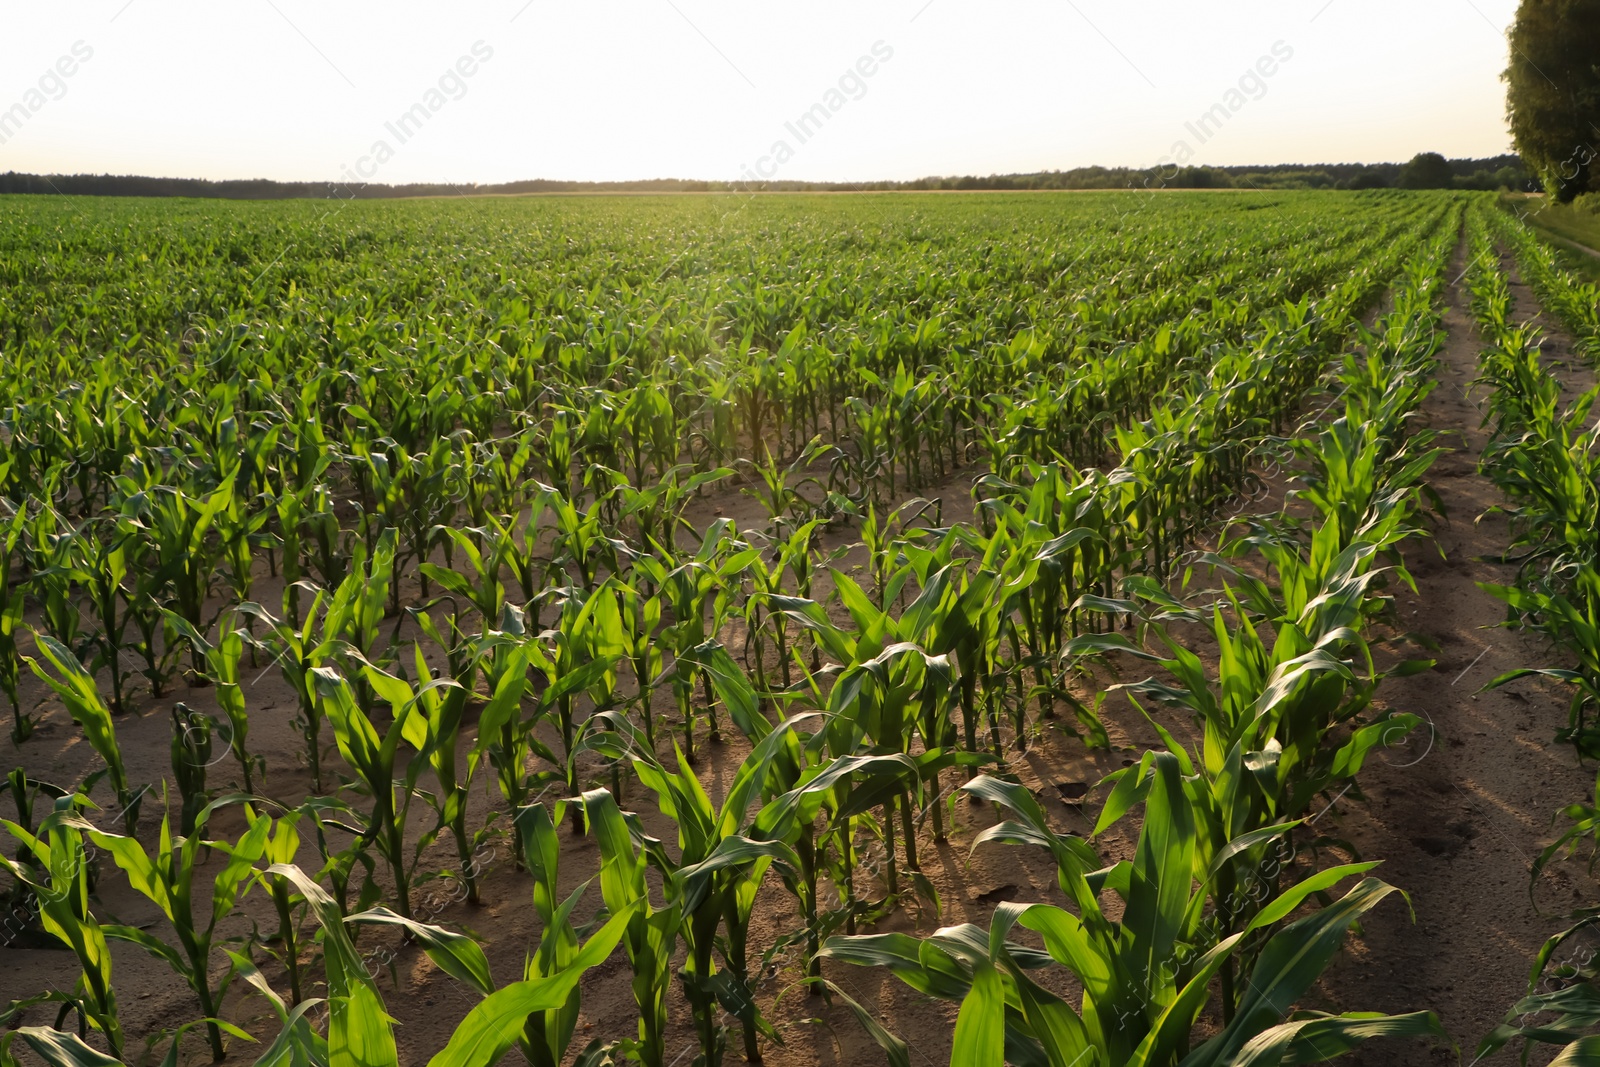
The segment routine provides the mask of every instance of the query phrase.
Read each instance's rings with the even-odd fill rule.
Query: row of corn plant
[[[1572,690],[1568,722],[1556,735],[1586,759],[1600,752],[1597,710],[1600,706],[1600,574],[1594,546],[1600,450],[1590,416],[1600,389],[1588,389],[1569,401],[1543,347],[1542,330],[1517,316],[1531,316],[1537,308],[1517,308],[1499,256],[1502,246],[1510,251],[1541,302],[1576,333],[1580,352],[1593,348],[1596,296],[1563,272],[1546,246],[1502,211],[1473,214],[1468,231],[1471,262],[1467,275],[1473,313],[1482,342],[1478,383],[1488,389],[1485,424],[1491,433],[1480,462],[1505,498],[1496,509],[1508,515],[1511,537],[1504,559],[1517,564],[1515,580],[1509,585],[1485,584],[1483,589],[1507,605],[1507,625],[1531,628],[1545,636],[1566,666],[1512,671],[1490,682],[1491,689],[1531,675],[1555,680]],[[1600,918],[1600,909],[1584,906],[1570,915],[1573,925],[1551,937],[1533,959],[1526,994],[1512,1006],[1505,1022],[1482,1040],[1478,1055],[1487,1056],[1518,1040],[1524,1044],[1524,1061],[1541,1043],[1561,1050],[1551,1062],[1576,1066],[1600,1063],[1600,990],[1591,955],[1580,948],[1584,933]],[[1600,796],[1563,808],[1564,831],[1532,864],[1530,894],[1552,860],[1600,837]]]
[[[1129,655],[1158,661],[1171,679],[1120,686],[1133,698],[1170,706],[1193,718],[1204,738],[1193,754],[1147,711],[1169,746],[1118,774],[1095,831],[1101,833],[1144,805],[1134,860],[1107,867],[1088,841],[1055,831],[1035,797],[1020,785],[984,775],[963,788],[1012,816],[975,839],[1048,849],[1071,910],[1043,904],[1001,906],[988,930],[969,925],[944,929],[926,939],[896,934],[833,938],[822,953],[845,963],[885,967],[924,995],[960,1002],[952,1062],[1130,1063],[1159,1064],[1322,1062],[1372,1037],[1442,1035],[1437,1018],[1425,1012],[1406,1016],[1285,1014],[1318,980],[1351,927],[1394,888],[1368,876],[1336,901],[1291,922],[1304,902],[1377,865],[1363,862],[1308,873],[1283,863],[1314,799],[1353,782],[1369,754],[1404,737],[1416,716],[1367,713],[1379,681],[1362,629],[1386,607],[1385,574],[1408,582],[1396,546],[1422,533],[1426,471],[1440,451],[1412,422],[1432,387],[1438,344],[1440,275],[1456,242],[1447,230],[1406,268],[1391,311],[1335,369],[1335,404],[1344,412],[1326,426],[1311,425],[1298,439],[1300,496],[1315,519],[1262,521],[1205,559],[1225,577],[1221,598],[1206,610],[1182,603],[1151,577],[1126,581],[1133,600],[1115,602],[1092,593],[1083,599],[1100,611],[1138,615],[1167,651],[1158,654],[1117,633],[1076,637],[1063,650],[1069,656]],[[1212,627],[1222,649],[1216,680],[1162,624],[1175,619]],[[1084,991],[1077,1010],[1028,974],[1053,963],[1067,968]],[[1222,1029],[1195,1047],[1192,1034],[1213,998],[1220,999]],[[904,1043],[876,1030],[892,1062],[910,1062]],[[1044,953],[1010,939],[1017,929],[1043,938]],[[1234,562],[1258,553],[1269,576]],[[1104,895],[1119,897],[1118,919],[1107,917]],[[1396,669],[1404,674],[1433,666],[1417,660]]]

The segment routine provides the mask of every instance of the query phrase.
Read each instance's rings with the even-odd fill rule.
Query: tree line
[[[680,179],[594,182],[537,179],[498,184],[356,184],[320,182],[283,182],[264,179],[215,181],[203,179],[116,175],[40,175],[14,172],[0,173],[0,194],[174,197],[251,200],[290,199],[380,199],[414,197],[595,193],[795,192],[1073,190],[1145,188],[1336,189],[1416,188],[1535,189],[1539,183],[1517,156],[1451,160],[1429,153],[1408,163],[1336,164],[1166,168],[1092,167],[1019,174],[932,176],[909,181],[847,182],[726,182]]]

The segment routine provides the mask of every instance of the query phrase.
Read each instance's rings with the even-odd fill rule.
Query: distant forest
[[[1143,188],[1372,189],[1411,185],[1403,163],[1167,168],[1157,169],[1091,167],[1062,171],[982,176],[937,176],[902,182],[812,182],[782,181],[755,183],[660,179],[620,182],[531,180],[500,184],[416,184],[398,185],[271,181],[264,179],[221,181],[133,176],[0,174],[0,194],[26,194],[211,198],[243,200],[302,199],[382,199],[408,197],[585,193],[799,192],[1041,190],[1071,190]],[[1537,191],[1540,186],[1514,154],[1482,159],[1448,160],[1452,188]]]

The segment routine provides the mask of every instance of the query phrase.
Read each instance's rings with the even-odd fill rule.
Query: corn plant
[[[539,552],[540,520],[547,497],[540,493],[530,504],[530,514],[520,525],[515,517],[499,518],[488,515],[484,529],[491,556],[500,558],[511,571],[521,592],[525,608],[534,610],[537,619],[536,599],[544,589],[550,564]]]
[[[486,759],[495,770],[497,784],[512,813],[521,810],[527,803],[531,788],[542,782],[565,780],[565,763],[537,735],[536,726],[547,717],[553,703],[585,688],[588,679],[604,669],[598,664],[566,677],[539,696],[539,706],[526,715],[521,703],[529,688],[529,654],[520,614],[509,609],[502,622],[502,634],[513,639],[509,642],[491,639],[488,655],[493,681],[493,696],[480,717],[476,742],[469,757],[469,778]],[[547,763],[547,770],[530,774],[529,764],[536,755]],[[515,837],[514,846],[520,863],[520,837]]]
[[[62,1067],[119,1067],[121,1060],[108,1056],[89,1045],[77,1034],[67,1033],[48,1027],[29,1026],[16,1028],[0,1036],[0,1067],[19,1067],[23,1061],[12,1052],[12,1046],[20,1043],[45,1062]]]
[[[212,739],[218,725],[211,716],[194,710],[179,702],[172,708],[173,734],[170,749],[174,780],[181,797],[179,836],[188,837],[194,834],[198,817],[212,800],[207,790],[207,770],[211,762]]]
[[[10,701],[13,711],[12,742],[19,746],[31,736],[35,723],[31,716],[25,715],[20,706],[19,689],[21,659],[17,644],[17,629],[23,619],[24,603],[24,585],[13,572],[14,563],[20,562],[19,548],[25,531],[27,515],[22,509],[15,509],[0,522],[0,546],[4,553],[0,563],[0,686]]]
[[[261,859],[270,866],[268,872],[257,872],[256,877],[271,898],[278,920],[278,930],[272,939],[277,945],[276,955],[286,970],[290,985],[290,1005],[296,1007],[306,1002],[302,987],[300,955],[303,947],[300,931],[299,914],[306,909],[307,903],[304,897],[295,892],[293,883],[282,875],[270,873],[270,867],[293,864],[301,841],[298,825],[305,816],[304,811],[291,811],[274,820],[271,832],[263,846]],[[249,972],[242,972],[241,977],[250,978]]]
[[[657,734],[652,698],[657,680],[663,675],[665,657],[657,638],[663,619],[663,604],[659,595],[652,595],[631,585],[623,585],[618,589],[623,653],[633,676],[637,704],[646,745],[652,752],[656,750]]]
[[[902,754],[849,756],[814,761],[805,757],[796,743],[774,752],[767,772],[788,789],[768,802],[755,819],[753,838],[791,843],[795,861],[776,870],[799,902],[806,925],[803,934],[811,993],[821,993],[820,947],[824,938],[839,927],[854,935],[859,921],[871,921],[893,907],[893,895],[881,902],[863,901],[858,894],[856,873],[864,858],[856,842],[859,824],[875,827],[867,813],[888,797],[907,792],[932,771],[951,762],[950,754],[932,753],[913,758]],[[825,875],[834,884],[840,907],[826,909],[821,879]],[[828,817],[819,832],[815,822],[825,813]],[[937,897],[929,887],[926,891],[938,907]],[[891,840],[880,832],[886,844]]]
[[[578,747],[577,701],[586,692],[599,687],[615,688],[615,667],[626,652],[617,598],[609,581],[590,592],[585,599],[570,598],[562,606],[558,624],[544,635],[550,641],[549,647],[537,639],[523,645],[529,665],[544,675],[548,684],[540,700],[539,712],[554,714],[563,745],[561,759],[548,752],[539,753],[562,770],[568,788],[574,796],[581,792],[574,755]],[[525,738],[517,746],[532,749],[531,721],[519,727]],[[575,833],[582,832],[582,811],[574,807],[572,827]],[[522,798],[508,797],[517,808]]]
[[[587,820],[599,843],[602,859],[600,882],[605,905],[612,913],[630,915],[622,941],[633,971],[632,992],[639,1015],[637,1037],[626,1044],[626,1051],[645,1067],[666,1067],[667,998],[672,981],[672,964],[683,920],[681,899],[670,899],[659,909],[650,898],[645,875],[650,863],[649,851],[652,842],[638,826],[637,818],[626,817],[608,790],[596,788],[581,797]],[[697,1011],[697,1030],[704,1030]]]
[[[663,545],[669,553],[676,553],[680,530],[687,529],[692,536],[700,535],[684,517],[684,510],[690,501],[710,487],[733,476],[734,470],[726,468],[690,473],[684,477],[687,468],[679,466],[667,470],[655,484],[632,484],[624,482],[619,487],[622,520],[631,522],[635,529],[637,542],[644,545]]]
[[[432,1060],[429,1067],[490,1067],[520,1043],[526,1055],[532,1051],[525,1040],[525,1028],[532,1016],[560,1010],[569,1002],[584,974],[606,960],[623,937],[636,909],[631,906],[612,916],[558,972],[496,987],[481,947],[472,938],[434,926],[407,920],[381,909],[345,917],[334,900],[317,882],[294,865],[276,864],[266,873],[287,879],[303,895],[318,923],[327,975],[329,1017],[327,1043],[329,1064],[359,1063],[382,1067],[399,1067],[392,1019],[346,925],[396,926],[415,940],[442,971],[476,990],[482,997]],[[297,1029],[286,1043],[310,1044],[308,1032]],[[287,1027],[303,1016],[284,1015]]]
[[[312,670],[328,663],[341,646],[337,638],[327,638],[326,620],[321,610],[327,595],[318,589],[301,622],[280,621],[259,604],[250,603],[239,605],[239,615],[265,623],[266,629],[262,637],[250,639],[266,647],[285,681],[295,693],[297,703],[294,724],[305,739],[307,764],[311,774],[313,792],[323,792],[322,753],[323,708],[317,698]],[[325,623],[323,636],[316,633],[319,621]]]
[[[84,732],[85,739],[106,764],[125,827],[130,835],[135,834],[144,788],[136,791],[130,785],[117,741],[111,711],[105,702],[94,679],[70,650],[54,638],[35,632],[35,646],[53,668],[53,674],[30,657],[26,661],[33,672],[55,691]]]
[[[112,973],[112,959],[105,930],[90,911],[90,864],[73,796],[59,799],[53,812],[44,818],[37,836],[8,819],[0,822],[23,849],[29,862],[19,862],[0,853],[0,865],[20,884],[32,890],[42,928],[74,953],[82,969],[73,991],[46,994],[37,999],[62,1003],[62,1016],[72,1010],[105,1038],[115,1063],[122,1060],[124,1043]]]
[[[353,914],[377,905],[383,898],[383,891],[376,879],[377,867],[363,815],[349,804],[336,798],[315,797],[303,802],[296,811],[308,825],[310,839],[322,863],[316,874],[317,881],[326,881],[331,888],[331,898],[342,915]],[[335,846],[333,834],[339,834],[348,839],[342,848]]]
[[[367,660],[382,662],[377,647],[385,614],[385,602],[396,577],[398,537],[392,528],[378,536],[375,548],[369,553],[359,544],[349,563],[347,576],[335,589],[323,620],[324,640],[331,638],[342,640]]]
[[[205,606],[210,596],[222,549],[212,532],[233,503],[234,483],[231,478],[212,491],[193,495],[180,487],[160,486],[142,496],[141,502],[131,505],[150,530],[155,557],[154,565],[170,589],[174,611],[199,632],[209,631],[210,621],[204,616]],[[200,652],[195,650],[195,665],[198,670]]]
[[[83,628],[84,619],[77,602],[77,590],[82,576],[76,566],[76,541],[79,535],[59,512],[50,507],[41,507],[29,520],[29,537],[31,582],[46,628],[60,643],[81,655],[87,643]]]
[[[477,761],[469,759],[464,779],[457,770],[459,741],[469,690],[456,679],[434,679],[419,645],[414,650],[417,686],[373,668],[364,673],[379,698],[389,703],[397,718],[405,717],[404,737],[416,752],[418,760],[427,760],[438,786],[437,794],[424,794],[436,811],[438,823],[418,847],[418,852],[439,833],[447,828],[455,843],[461,868],[457,875],[466,885],[470,903],[480,903],[476,863],[473,859],[490,828],[472,832],[467,825],[467,805]],[[480,719],[495,723],[518,712],[522,686],[514,682],[498,690]]]
[[[1592,908],[1579,912],[1580,922],[1548,939],[1536,955],[1530,973],[1527,994],[1512,1007],[1504,1022],[1482,1040],[1476,1053],[1479,1059],[1491,1056],[1516,1039],[1523,1042],[1522,1062],[1527,1064],[1537,1044],[1562,1050],[1549,1062],[1554,1067],[1587,1067],[1600,1061],[1600,992],[1595,986],[1600,974],[1592,952],[1576,947],[1563,958],[1557,958],[1562,948],[1590,929],[1598,920]]]
[[[196,816],[194,833],[174,840],[168,819],[163,817],[157,849],[152,855],[135,837],[104,833],[85,823],[80,827],[127,875],[133,888],[154,903],[170,923],[178,943],[176,948],[141,928],[119,925],[104,926],[106,937],[129,942],[170,965],[195,993],[201,1009],[214,1062],[226,1057],[222,1036],[226,1024],[220,1021],[221,1008],[235,973],[230,965],[218,980],[211,973],[218,924],[234,910],[251,883],[253,865],[262,857],[272,825],[271,817],[245,809],[250,829],[234,844],[205,840],[200,836],[217,808],[238,802],[239,798],[227,797],[211,803]],[[195,874],[203,859],[214,851],[227,858],[212,887],[209,913],[197,913],[194,889]]]
[[[731,609],[727,597],[728,583],[747,569],[760,553],[738,543],[731,522],[719,519],[709,527],[695,556],[685,559],[643,557],[637,565],[660,594],[673,620],[663,628],[662,635],[675,657],[670,680],[683,722],[683,753],[691,764],[697,760],[693,731],[697,717],[693,697],[696,683],[702,680],[695,651],[710,642]],[[720,741],[720,729],[706,679],[706,701],[711,740]]]
[[[127,604],[128,594],[125,584],[129,575],[129,546],[137,544],[138,532],[127,520],[114,519],[103,524],[103,529],[85,529],[73,540],[77,573],[87,594],[97,625],[89,639],[96,652],[90,666],[91,673],[107,672],[111,688],[111,707],[119,714],[128,711],[127,670],[122,658],[127,646],[126,632],[131,620]]]
[[[399,750],[413,716],[423,714],[414,700],[392,708],[393,720],[381,736],[366,711],[358,703],[351,683],[332,666],[312,669],[313,683],[325,716],[333,727],[339,751],[356,776],[356,784],[367,795],[372,808],[363,814],[358,840],[380,854],[390,870],[401,917],[411,919],[411,889],[419,846],[408,859],[405,832],[407,819],[416,791],[416,782],[427,765],[423,758],[409,761],[402,780],[397,781],[395,773]],[[366,671],[369,686],[380,673],[369,667]]]
[[[1304,901],[1373,866],[1357,864],[1321,872],[1285,889],[1242,930],[1218,937],[1204,912],[1205,892],[1197,889],[1195,820],[1176,757],[1159,755],[1145,805],[1145,819],[1132,862],[1124,869],[1097,871],[1098,857],[1080,840],[1003,822],[974,841],[1021,840],[1047,845],[1057,861],[1061,886],[1077,912],[1049,905],[1001,904],[988,931],[970,925],[947,928],[922,941],[904,934],[830,938],[822,954],[855,965],[886,967],[919,993],[961,1003],[952,1062],[997,1065],[1018,1057],[1049,1063],[1229,1064],[1325,1061],[1372,1036],[1444,1036],[1436,1017],[1427,1012],[1389,1018],[1367,1014],[1287,1016],[1291,1005],[1313,987],[1353,924],[1396,889],[1367,877],[1335,903],[1294,922],[1281,925]],[[1273,930],[1250,976],[1248,990],[1222,1030],[1195,1047],[1194,1030],[1210,998],[1212,982],[1246,937],[1257,930]],[[1026,974],[1053,961],[1068,968],[1085,990],[1077,1010]],[[981,778],[967,787],[976,794],[1028,807],[1036,802],[1022,790]],[[1105,915],[1099,900],[1101,887],[1121,896],[1125,911],[1117,922]],[[1043,939],[1045,954],[1007,940],[1018,925]]]
[[[316,1067],[329,1062],[327,1039],[314,1028],[308,1014],[327,1002],[319,998],[301,1000],[285,1003],[249,958],[231,950],[226,950],[239,979],[243,980],[268,1002],[279,1026],[278,1034],[256,1062],[263,1067],[282,1064],[286,1067]]]
[[[663,879],[663,895],[681,924],[670,936],[683,938],[689,959],[679,975],[695,1018],[703,1062],[709,1065],[721,1064],[726,1040],[717,1021],[720,1004],[741,1021],[746,1060],[760,1062],[760,1035],[776,1041],[778,1035],[760,1014],[749,979],[748,934],[756,894],[767,871],[774,865],[791,872],[799,870],[799,857],[782,840],[752,838],[756,826],[753,805],[760,798],[775,757],[790,740],[787,725],[768,732],[733,776],[719,811],[681,758],[676,772],[666,770],[653,756],[633,746],[618,747],[613,756],[630,759],[634,775],[655,794],[660,809],[678,828],[679,857],[674,861],[655,840],[638,839],[644,861],[657,869]],[[619,846],[615,825],[598,832],[605,862],[623,862],[603,850]],[[593,793],[585,795],[585,804],[595,803],[608,819],[616,820],[615,799],[607,806]],[[717,968],[712,954],[719,944],[726,967]]]
[[[234,756],[241,766],[245,793],[255,793],[251,770],[263,767],[260,758],[251,756],[248,751],[249,718],[240,684],[240,665],[246,643],[246,633],[226,619],[222,622],[216,645],[210,642],[192,627],[186,619],[174,614],[168,619],[172,627],[189,645],[197,659],[205,664],[205,678],[212,683],[217,703],[226,715],[229,725],[227,739]]]
[[[500,576],[514,547],[506,538],[493,538],[484,530],[460,530],[440,527],[434,536],[461,553],[471,572],[468,577],[426,561],[420,565],[419,572],[447,592],[464,600],[476,609],[487,627],[498,620],[506,601],[506,591]],[[487,556],[479,549],[479,543],[487,543],[491,550]]]
[[[573,912],[590,883],[584,883],[564,899],[559,896],[560,840],[555,827],[562,817],[558,803],[555,814],[538,802],[521,809],[516,816],[516,831],[521,841],[521,853],[533,878],[533,902],[542,924],[538,947],[526,960],[523,979],[531,981],[554,978],[575,964],[584,948],[573,920]],[[581,1008],[581,992],[574,988],[562,1005],[529,1013],[519,1044],[533,1067],[558,1067],[565,1063]],[[578,1063],[603,1063],[615,1050],[597,1039],[578,1055]]]

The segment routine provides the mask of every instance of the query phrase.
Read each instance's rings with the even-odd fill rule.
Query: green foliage
[[[195,1027],[220,1050],[222,994],[243,977],[281,1023],[261,1064],[392,1064],[396,1035],[357,937],[403,938],[471,992],[476,1004],[434,1064],[489,1063],[516,1049],[537,1067],[633,1061],[667,1067],[670,998],[686,994],[704,1067],[722,1063],[735,1026],[752,1061],[776,1038],[762,972],[797,946],[806,989],[823,994],[822,955],[886,946],[955,984],[958,1044],[980,1058],[1080,1047],[1121,1063],[1141,1046],[1163,1063],[1188,1045],[1207,997],[1228,1017],[1196,1056],[1261,1063],[1432,1027],[1425,1017],[1293,1016],[1290,1008],[1352,921],[1390,890],[1376,882],[1297,922],[1290,913],[1356,870],[1262,872],[1294,838],[1296,818],[1415,721],[1370,711],[1380,682],[1368,629],[1406,574],[1398,550],[1426,533],[1434,439],[1411,424],[1432,383],[1440,281],[1466,198],[1399,194],[1304,197],[1246,191],[1227,196],[947,200],[910,220],[898,204],[760,200],[713,225],[691,202],[354,205],[334,223],[291,204],[260,212],[93,204],[67,219],[53,200],[5,218],[7,376],[0,390],[8,580],[0,607],[0,683],[22,663],[14,633],[24,597],[40,610],[34,664],[107,764],[128,835],[49,820],[17,876],[50,883],[55,852],[86,831],[170,920],[174,944],[145,929],[96,926],[84,906],[50,921],[83,960],[84,983],[54,994],[110,1040],[116,1009],[94,930],[136,942],[169,962],[196,993]],[[1154,656],[1168,674],[1127,691],[1193,716],[1206,738],[1192,758],[1172,741],[1115,778],[1101,824],[1142,818],[1138,860],[1102,871],[1091,844],[1057,834],[1008,769],[1049,732],[1110,746],[1082,661],[1088,654]],[[927,946],[852,940],[914,896],[940,907],[921,862],[953,813],[949,779],[985,770],[967,791],[1012,813],[983,839],[1048,847],[1071,908],[1008,909],[990,932],[941,932]],[[458,880],[469,907],[486,896],[480,857],[507,815],[541,926],[519,982],[499,987],[474,936],[433,923],[415,890],[439,874]],[[238,842],[209,841],[208,749],[225,741],[252,791],[281,795],[293,778],[257,760],[246,663],[289,684],[314,794],[272,818],[251,808]],[[180,831],[141,841],[113,721],[164,690],[186,645],[193,686],[172,720]],[[1009,945],[1011,929],[1055,936],[1075,922],[1088,930],[1092,979],[1114,964],[1159,994],[1159,1010],[1119,977],[1074,1012],[1017,977],[1047,957]],[[574,1050],[579,977],[623,946],[639,1030]],[[1299,512],[1235,526],[1212,556],[1193,552],[1258,484],[1264,455],[1300,458]],[[581,918],[556,826],[566,816],[599,842],[602,911]],[[776,880],[795,896],[803,920],[771,946],[749,944],[758,891]],[[223,944],[219,926],[253,885],[272,901],[250,944]],[[1206,624],[1226,655],[1210,673],[1176,637],[1176,619]],[[624,806],[642,786],[677,838],[658,842]],[[1223,578],[1215,604],[1172,593],[1197,565]],[[1327,388],[1338,410],[1317,428],[1298,428],[1307,400]],[[487,767],[501,808],[480,820],[468,798]],[[748,527],[720,515],[736,487],[760,505]],[[287,999],[250,963],[258,948],[282,964]],[[149,233],[150,258],[115,255],[130,228]],[[1391,285],[1395,307],[1366,332],[1356,322]],[[250,600],[264,569],[285,585],[267,608]],[[197,866],[218,879],[209,916],[193,891]],[[947,498],[953,480],[972,484],[975,519]],[[724,740],[752,749],[736,770],[716,758]],[[48,332],[38,308],[70,306]],[[1306,965],[1268,972],[1292,948]]]
[[[233,911],[253,880],[253,867],[263,856],[272,824],[271,818],[244,807],[250,829],[234,844],[204,840],[200,837],[217,808],[242,802],[245,798],[227,797],[210,804],[196,816],[193,833],[174,840],[168,819],[163,818],[155,852],[148,851],[135,837],[104,833],[83,822],[77,827],[109,853],[135,890],[155,904],[172,928],[178,942],[176,948],[142,928],[122,925],[103,926],[106,937],[131,943],[170,965],[197,996],[205,1023],[213,1059],[220,1062],[227,1054],[221,1039],[224,1025],[217,1021],[235,970],[226,967],[219,979],[212,974],[213,950],[218,924]],[[197,913],[194,882],[198,867],[213,852],[223,857],[223,868],[214,876],[208,911]]]
[[[1522,0],[1508,36],[1511,44],[1509,65],[1503,76],[1507,84],[1507,116],[1518,151],[1543,180],[1549,194],[1565,203],[1586,192],[1599,191],[1600,167],[1594,124],[1600,113],[1600,70],[1594,59],[1600,52],[1600,6],[1592,0]]]
[[[56,1000],[76,1011],[81,1020],[103,1035],[113,1056],[121,1058],[124,1047],[106,928],[97,922],[89,907],[89,862],[80,821],[76,813],[77,797],[63,797],[44,820],[37,836],[13,822],[0,820],[6,831],[22,846],[24,862],[15,861],[0,853],[0,865],[20,884],[31,889],[42,928],[75,954],[82,972],[73,990],[49,992],[34,999],[41,1001]]]
[[[29,657],[26,661],[35,674],[56,692],[82,730],[90,746],[106,763],[122,819],[131,836],[135,831],[144,790],[134,791],[129,782],[117,741],[111,711],[101,695],[94,678],[68,648],[52,637],[35,632],[35,645],[54,670],[54,675]]]
[[[943,929],[923,941],[900,933],[830,939],[822,952],[843,962],[887,967],[920,994],[961,1002],[951,1062],[999,1065],[1009,1062],[1138,1064],[1146,1065],[1323,1062],[1370,1036],[1444,1035],[1436,1017],[1425,1014],[1387,1018],[1368,1015],[1287,1017],[1290,1006],[1309,990],[1336,953],[1348,929],[1395,888],[1368,877],[1331,906],[1283,926],[1301,903],[1372,864],[1332,869],[1283,888],[1249,923],[1232,932],[1219,929],[1204,912],[1205,884],[1219,872],[1196,864],[1196,817],[1175,757],[1158,755],[1134,860],[1101,870],[1092,850],[1051,834],[1063,889],[1077,912],[1045,905],[1001,904],[988,932],[970,925]],[[1225,1004],[1227,1026],[1191,1051],[1191,1034],[1210,997],[1210,984],[1252,935],[1264,938],[1237,1005]],[[1077,1011],[1028,975],[1052,962],[1066,967],[1085,990]],[[1039,831],[1002,822],[977,840],[1034,839]],[[1007,940],[1019,924],[1044,939],[1044,954]],[[1103,912],[1098,895],[1107,889],[1122,898],[1122,918],[1114,922]],[[980,795],[1006,795],[982,778],[968,787]],[[1036,811],[1025,792],[1012,792],[1013,802]]]
[[[1452,188],[1454,173],[1445,157],[1435,152],[1420,153],[1402,168],[1397,184],[1404,189],[1419,190]]]

